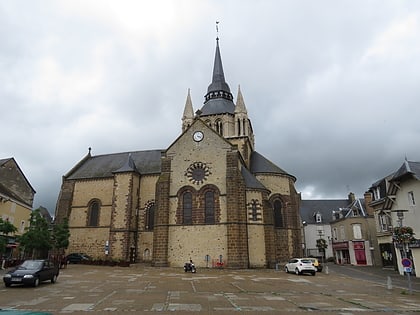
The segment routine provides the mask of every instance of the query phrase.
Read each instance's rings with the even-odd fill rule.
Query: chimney
[[[370,205],[372,201],[373,197],[371,192],[368,191],[364,193],[364,198],[366,211],[369,216],[373,216],[374,214],[374,208]]]

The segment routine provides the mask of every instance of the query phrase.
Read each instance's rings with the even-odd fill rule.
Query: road
[[[352,277],[345,275],[352,267],[330,266],[327,273],[323,272],[314,276],[289,274],[279,270],[247,270],[199,269],[196,274],[184,273],[182,268],[154,268],[144,265],[138,264],[127,267],[116,267],[81,265],[72,265],[62,270],[57,282],[53,284],[46,282],[36,288],[22,287],[0,288],[0,308],[51,312],[51,314],[135,314],[229,314],[236,313],[259,314],[282,314],[286,313],[301,314],[307,313],[316,314],[377,314],[385,312],[396,314],[408,314],[420,312],[420,291],[414,291],[410,294],[402,288],[395,286],[390,290],[384,281],[374,281],[367,276],[361,277]]]

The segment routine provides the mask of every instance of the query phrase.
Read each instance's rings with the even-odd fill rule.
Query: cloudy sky
[[[181,132],[181,118],[189,87],[195,111],[202,106],[207,87],[210,83],[215,49],[216,21],[220,21],[219,27],[220,47],[226,79],[235,97],[240,85],[256,137],[256,149],[279,166],[297,177],[296,187],[304,199],[343,198],[352,190],[359,198],[372,183],[398,169],[405,159],[420,161],[420,1],[388,0],[316,1],[186,0],[182,1],[74,0],[62,1],[0,0],[0,98],[2,143],[0,149],[0,158],[14,157],[36,192],[34,208],[42,205],[54,212],[62,177],[92,148],[93,155],[130,151],[167,148]]]

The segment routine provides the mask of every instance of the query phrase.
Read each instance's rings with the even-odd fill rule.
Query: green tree
[[[30,225],[26,232],[20,237],[20,243],[24,250],[26,254],[34,258],[44,258],[48,255],[48,250],[52,248],[51,241],[51,234],[47,220],[42,216],[39,209],[35,209],[31,214],[30,219]]]
[[[6,221],[1,218],[0,219],[0,254],[3,254],[6,250],[7,243],[9,234],[13,234],[18,231],[17,230],[17,229],[13,224],[6,220]]]
[[[61,266],[65,266],[65,261],[64,254],[69,245],[69,240],[70,234],[69,230],[68,219],[64,217],[64,220],[60,223],[56,223],[53,225],[51,239],[53,251],[52,252],[53,258],[57,264]]]

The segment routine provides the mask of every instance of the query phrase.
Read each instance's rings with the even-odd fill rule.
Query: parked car
[[[305,273],[309,273],[315,276],[317,270],[310,259],[304,258],[292,258],[285,266],[285,270],[287,273],[292,272],[296,273],[297,275]]]
[[[310,258],[304,258],[307,259],[311,260],[313,264],[316,268],[318,272],[321,272],[323,268],[323,266],[321,262],[320,263],[318,259],[313,257],[308,257]]]
[[[66,259],[67,263],[79,263],[83,261],[87,261],[91,260],[91,257],[83,253],[72,253],[68,255],[67,254]]]
[[[52,262],[48,260],[25,260],[22,264],[4,274],[3,279],[5,286],[9,288],[12,284],[31,285],[37,287],[41,282],[49,280],[51,283],[55,283],[59,274],[59,267]]]

